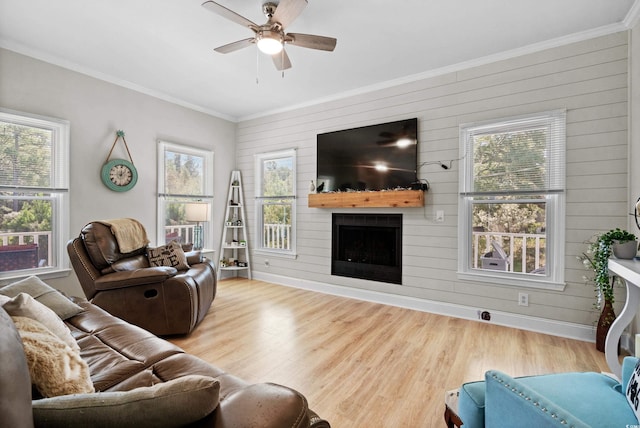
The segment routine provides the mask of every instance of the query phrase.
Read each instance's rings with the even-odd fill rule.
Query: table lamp
[[[196,226],[194,228],[194,249],[199,250],[203,248],[203,228],[200,224],[209,220],[209,204],[202,202],[195,202],[193,203],[187,203],[185,208],[186,214],[186,221],[191,222],[196,222]]]

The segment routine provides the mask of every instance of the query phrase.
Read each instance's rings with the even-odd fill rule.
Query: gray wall
[[[0,107],[69,120],[71,124],[70,223],[69,238],[76,235],[88,221],[121,217],[134,217],[144,224],[152,242],[156,243],[157,139],[161,139],[215,151],[215,190],[213,242],[219,243],[225,197],[227,190],[230,172],[235,163],[235,136],[236,124],[166,102],[137,92],[0,48]],[[108,190],[100,181],[100,170],[108,155],[117,129],[123,130],[139,175],[138,183],[130,192],[119,193]],[[74,274],[67,277],[47,280],[52,285],[74,295],[83,295]],[[111,157],[128,158],[124,146],[119,142]]]
[[[511,315],[507,325],[520,317],[524,324],[545,320],[552,331],[554,324],[591,326],[595,322],[593,288],[583,282],[584,269],[575,257],[587,248],[584,243],[595,233],[627,225],[628,75],[628,31],[614,34],[432,77],[381,90],[239,123],[237,138],[237,163],[243,174],[249,224],[254,226],[254,153],[289,148],[298,148],[297,260],[253,254],[253,272],[255,277],[349,294],[351,289],[387,293],[388,299],[403,296],[429,302],[437,302],[444,311],[474,314],[476,309],[487,309]],[[459,162],[454,161],[452,169],[446,171],[435,165],[422,167],[418,175],[429,180],[432,186],[427,195],[424,209],[334,209],[312,209],[307,207],[308,182],[315,178],[316,134],[324,132],[417,116],[419,120],[419,161],[447,161],[459,158],[458,139],[459,124],[554,109],[567,108],[567,128],[566,287],[563,292],[504,286],[458,280],[456,272],[458,184]],[[404,214],[403,285],[398,285],[330,276],[330,221],[332,212],[361,212],[399,212]],[[529,293],[529,307],[517,306],[517,295],[522,291]],[[433,219],[436,210],[445,210],[445,223],[435,223]]]

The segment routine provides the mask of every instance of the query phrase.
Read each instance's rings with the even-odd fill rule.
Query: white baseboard
[[[590,342],[595,342],[595,326],[572,323],[491,310],[491,321],[480,320],[478,314],[480,308],[410,297],[323,283],[261,272],[253,272],[253,278],[259,280],[281,285],[349,298],[400,307],[425,312],[488,323],[567,338]]]

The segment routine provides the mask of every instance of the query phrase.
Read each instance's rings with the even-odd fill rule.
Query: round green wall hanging
[[[138,176],[137,171],[132,162],[122,159],[113,159],[103,165],[101,173],[101,177],[104,184],[110,189],[114,191],[124,192],[133,188],[137,182]]]

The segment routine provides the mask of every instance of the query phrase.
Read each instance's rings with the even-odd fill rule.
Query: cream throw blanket
[[[131,218],[122,218],[118,219],[106,220],[100,222],[110,227],[118,244],[120,252],[124,254],[128,253],[146,246],[150,242],[147,236],[144,226],[136,220]]]

